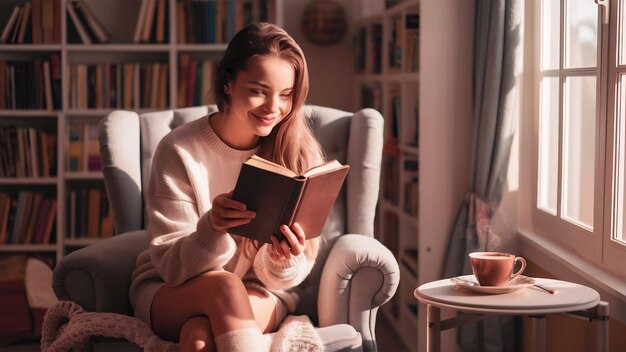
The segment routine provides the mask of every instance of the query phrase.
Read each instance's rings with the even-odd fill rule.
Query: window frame
[[[530,136],[532,148],[523,153],[532,153],[530,157],[533,168],[525,173],[525,177],[530,177],[531,196],[527,197],[530,221],[533,232],[550,240],[609,271],[621,275],[626,275],[623,263],[626,258],[626,246],[613,240],[611,235],[613,218],[611,212],[613,206],[614,130],[617,119],[612,118],[617,111],[618,73],[626,75],[626,65],[617,67],[619,38],[618,17],[618,0],[610,1],[610,19],[608,25],[604,19],[604,9],[599,4],[597,14],[598,18],[597,59],[596,68],[570,69],[565,68],[565,33],[564,26],[567,0],[560,0],[559,14],[559,65],[558,69],[541,71],[541,51],[542,1],[526,3],[534,7],[530,12],[534,18],[526,23],[532,26],[531,48],[525,52],[525,58],[531,62],[531,96],[528,100],[532,106],[530,115],[522,124],[530,125]],[[565,81],[566,77],[577,77],[590,74],[596,77],[596,92],[595,151],[593,232],[590,232],[562,218],[563,158],[564,142],[563,137]],[[559,78],[559,130],[557,210],[556,216],[538,208],[538,194],[540,139],[541,79],[548,76]],[[624,106],[621,111],[626,111]]]
[[[613,190],[615,174],[615,129],[618,119],[617,115],[621,107],[622,119],[626,120],[626,106],[619,106],[619,99],[620,93],[626,95],[626,91],[622,92],[626,88],[618,84],[620,74],[626,77],[626,57],[623,65],[619,65],[619,53],[618,49],[620,45],[626,45],[626,38],[619,37],[625,32],[617,25],[626,26],[626,4],[624,0],[614,0],[609,3],[609,37],[606,41],[606,46],[602,49],[607,51],[609,60],[606,66],[607,72],[607,81],[605,85],[607,90],[606,113],[606,126],[607,130],[606,137],[606,178],[604,186],[605,200],[604,205],[605,209],[610,209],[604,215],[605,230],[603,234],[603,254],[602,263],[609,269],[624,275],[626,271],[624,264],[626,257],[626,244],[621,244],[612,239],[613,223],[612,212],[614,201],[614,194]],[[620,2],[625,13],[620,14]],[[615,87],[612,93],[609,87]]]

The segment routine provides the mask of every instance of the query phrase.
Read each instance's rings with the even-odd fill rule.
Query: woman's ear
[[[225,85],[224,86],[223,90],[226,95],[230,95],[232,92],[231,84],[229,83]]]

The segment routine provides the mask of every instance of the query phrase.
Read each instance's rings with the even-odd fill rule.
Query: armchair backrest
[[[378,196],[383,139],[383,118],[377,110],[365,109],[352,113],[331,108],[307,105],[304,112],[310,123],[329,160],[335,159],[351,166],[345,185],[334,207],[324,230],[324,238],[316,265],[307,280],[302,286],[314,296],[322,268],[329,250],[337,237],[345,233],[356,233],[373,237],[374,216]],[[104,179],[108,197],[114,214],[116,232],[121,233],[146,228],[145,201],[143,190],[147,189],[153,155],[160,140],[173,129],[185,123],[207,115],[217,109],[213,105],[138,114],[130,111],[113,111],[100,122],[100,152],[102,156]]]

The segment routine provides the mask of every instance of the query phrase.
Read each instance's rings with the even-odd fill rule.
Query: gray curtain
[[[464,274],[471,274],[468,257],[468,253],[479,250],[497,250],[492,244],[496,235],[490,229],[489,222],[501,201],[517,119],[516,107],[518,91],[516,84],[515,70],[520,67],[522,39],[523,0],[476,0],[474,57],[473,142],[471,159],[471,172],[467,195],[460,208],[450,237],[444,269],[444,277],[452,277]],[[512,319],[497,317],[464,326],[459,329],[459,343],[465,351],[509,351],[514,349],[515,343],[513,336]]]

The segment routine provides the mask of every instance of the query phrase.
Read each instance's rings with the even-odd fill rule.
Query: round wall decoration
[[[347,25],[346,13],[343,7],[333,0],[313,0],[307,6],[304,11],[302,21],[302,30],[306,39],[315,44],[320,45],[331,45],[340,41],[346,33]]]

